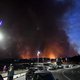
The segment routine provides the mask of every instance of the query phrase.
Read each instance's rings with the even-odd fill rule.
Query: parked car
[[[29,68],[26,74],[26,80],[32,80],[34,73],[34,69],[30,68],[30,70]]]
[[[41,71],[37,71],[34,73],[33,80],[55,80],[55,79],[51,72],[47,71],[43,71],[45,70]],[[58,80],[57,78],[56,80]]]

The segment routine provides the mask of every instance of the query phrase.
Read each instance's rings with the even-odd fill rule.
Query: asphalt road
[[[74,67],[70,69],[71,68],[67,69],[64,69],[51,71],[55,79],[62,80],[80,80],[80,65],[79,67],[77,66],[75,67]]]
[[[21,77],[14,79],[15,80],[25,80],[25,76],[21,76]]]
[[[67,76],[66,78],[64,74],[63,75],[63,70],[58,70],[54,71],[51,71],[55,79],[56,80],[56,79],[61,80],[69,80]]]
[[[68,69],[64,69],[51,71],[55,79],[62,80],[80,80],[80,68],[75,67],[77,68]],[[25,80],[25,76],[21,76],[23,77],[20,77],[14,80]]]
[[[64,71],[64,74],[70,78],[70,80],[80,80],[80,68],[75,68],[77,69],[72,69]]]

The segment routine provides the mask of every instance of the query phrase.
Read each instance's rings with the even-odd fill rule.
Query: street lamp
[[[0,21],[0,27],[2,25],[2,21]]]
[[[0,32],[0,41],[3,41],[4,37],[3,33]]]
[[[4,50],[6,49],[5,45],[6,47],[5,40],[5,36],[3,32],[1,30],[0,33],[0,48]]]
[[[37,54],[38,63],[39,63],[39,59],[40,51],[38,51]]]

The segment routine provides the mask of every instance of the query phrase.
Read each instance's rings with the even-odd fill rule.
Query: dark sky
[[[73,45],[70,44],[69,37],[66,30],[64,30],[68,27],[66,27],[67,23],[63,20],[66,13],[70,12],[74,6],[74,1],[72,0],[33,0],[24,0],[20,1],[16,0],[12,0],[10,1],[1,1],[0,4],[0,17],[3,22],[1,29],[7,37],[4,43],[4,45],[1,49],[1,55],[3,52],[4,54],[0,56],[3,58],[7,58],[9,57],[14,58],[18,58],[24,51],[26,55],[27,54],[27,50],[31,50],[29,51],[30,53],[28,54],[35,55],[38,50],[40,50],[42,54],[45,54],[45,52],[48,56],[49,52],[49,51],[56,56],[61,57],[72,56],[76,54],[77,53],[75,49],[74,48],[75,45],[71,46]],[[2,49],[5,45],[7,47],[4,49]]]

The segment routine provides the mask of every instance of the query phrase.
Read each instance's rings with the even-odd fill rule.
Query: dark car
[[[51,72],[47,71],[38,71],[34,73],[33,80],[55,80]]]
[[[26,74],[26,80],[32,80],[34,73],[34,69],[30,68],[30,70],[29,68]]]

